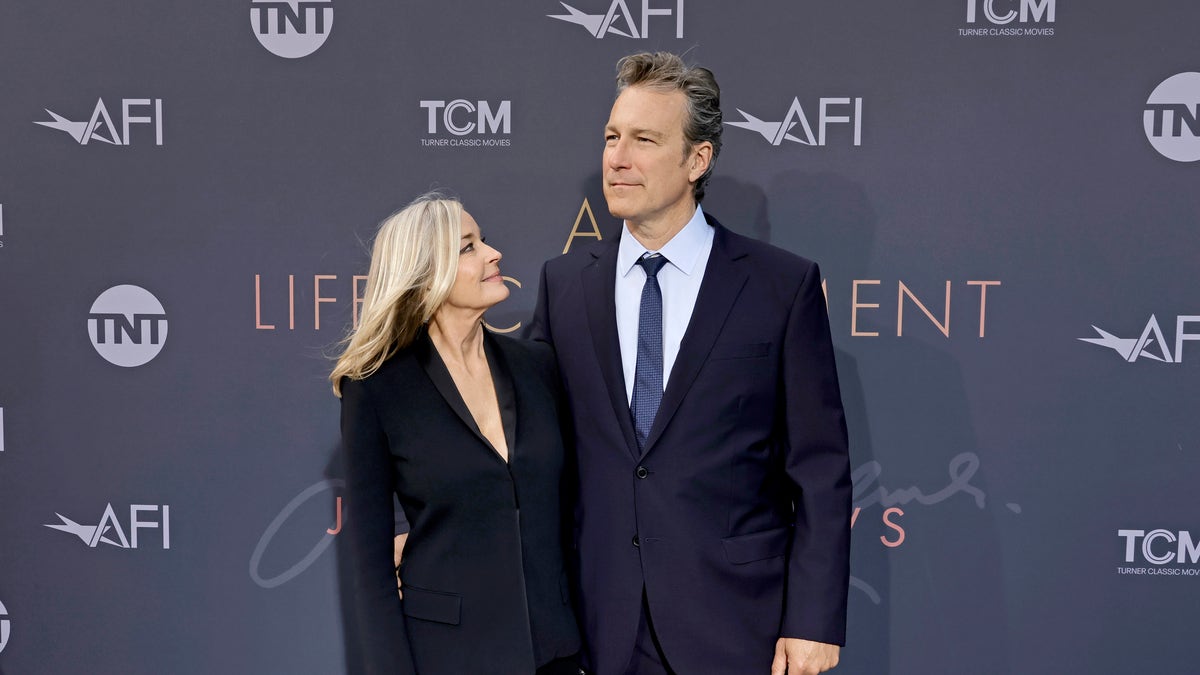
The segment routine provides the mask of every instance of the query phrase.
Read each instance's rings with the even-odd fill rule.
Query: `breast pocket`
[[[770,353],[771,342],[759,342],[757,343],[717,343],[712,349],[709,359],[713,361],[719,360],[748,359],[764,357]]]
[[[459,625],[461,618],[461,595],[454,593],[442,592],[423,589],[406,584],[403,588],[403,610],[406,616],[431,621],[452,625]]]

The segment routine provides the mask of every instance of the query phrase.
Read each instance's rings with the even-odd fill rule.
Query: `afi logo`
[[[760,134],[773,146],[779,146],[784,140],[810,146],[825,146],[828,126],[832,124],[851,124],[853,129],[853,146],[861,146],[862,98],[820,98],[819,102],[816,135],[798,98],[795,97],[782,122],[763,121],[737,108],[744,121],[736,122],[726,122],[728,125],[753,131]]]
[[[162,549],[170,549],[170,530],[169,505],[161,505],[161,520],[143,519],[141,513],[159,513],[160,505],[134,504],[130,506],[129,519],[129,537],[126,536],[125,530],[116,516],[111,503],[108,503],[98,525],[81,525],[57,513],[61,524],[45,524],[46,527],[75,535],[90,548],[95,548],[101,543],[123,549],[135,549],[139,547],[138,538],[140,529],[161,529]]]
[[[1142,530],[1123,530],[1118,530],[1118,536],[1125,538],[1125,562],[1130,563],[1134,562],[1135,554],[1139,552],[1145,560],[1155,565],[1165,565],[1172,562],[1180,564],[1197,564],[1200,560],[1200,538],[1194,540],[1188,531],[1173,532],[1163,529],[1156,529],[1149,532]],[[1138,543],[1139,538],[1141,543],[1139,548]]]
[[[44,109],[53,119],[49,121],[35,121],[36,124],[65,132],[81,145],[87,145],[91,140],[121,146],[128,146],[132,143],[131,125],[153,125],[155,145],[163,146],[162,111],[162,99],[137,99],[121,99],[120,113],[122,122],[120,126],[115,123],[102,98],[98,100],[89,120],[85,122],[72,121],[48,109]]]
[[[1190,72],[1175,75],[1160,83],[1151,94],[1145,106],[1143,120],[1146,136],[1155,149],[1167,158],[1181,162],[1191,162],[1200,160],[1200,73]]]
[[[421,100],[419,106],[427,110],[427,133],[432,134],[438,133],[439,120],[446,130],[457,137],[473,133],[498,133],[509,134],[511,129],[511,101],[503,99],[495,109],[486,101],[472,102],[461,98],[449,102],[438,100]]]
[[[1181,363],[1183,356],[1183,342],[1189,340],[1200,340],[1200,333],[1184,333],[1187,323],[1200,323],[1200,315],[1182,315],[1177,317],[1173,354],[1155,316],[1153,314],[1138,338],[1120,338],[1093,325],[1092,327],[1100,337],[1076,339],[1114,350],[1126,361],[1131,363],[1143,358],[1168,363]]]
[[[253,0],[251,10],[251,26],[258,41],[273,54],[285,58],[300,58],[310,55],[325,43],[333,22],[333,11],[332,0]]]
[[[0,602],[0,651],[2,653],[7,644],[10,632],[10,623],[6,609],[2,602]]]
[[[135,285],[119,285],[104,291],[93,303],[88,318],[88,331],[93,345],[99,354],[109,362],[122,367],[135,367],[150,362],[161,350],[167,337],[168,322],[163,305],[148,291]]]
[[[1002,0],[1002,4],[1008,8],[1006,12],[998,13],[995,0],[967,0],[967,23],[977,23],[977,7],[982,4],[982,12],[987,21],[996,25],[1005,25],[1019,18],[1020,23],[1040,22],[1049,23],[1055,23],[1055,8],[1056,0]]]
[[[663,7],[650,8],[650,0],[641,0],[640,28],[624,0],[613,0],[605,14],[587,14],[564,2],[559,3],[567,10],[568,14],[546,15],[549,17],[579,25],[599,40],[609,34],[638,39],[649,38],[649,17],[654,16],[675,16],[675,37],[679,39],[683,38],[684,0],[676,0],[674,9]]]

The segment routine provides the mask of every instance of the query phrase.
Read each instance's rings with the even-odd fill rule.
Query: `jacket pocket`
[[[709,356],[709,360],[755,358],[768,355],[771,345],[769,341],[759,343],[719,343],[714,346]]]
[[[733,564],[743,564],[783,556],[786,552],[792,529],[790,525],[780,528],[754,533],[725,538],[722,542],[727,559]]]
[[[453,625],[459,625],[461,614],[461,598],[460,594],[427,590],[404,584],[402,605],[405,615],[410,617]]]

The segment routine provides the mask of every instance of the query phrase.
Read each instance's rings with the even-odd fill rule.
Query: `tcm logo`
[[[156,505],[134,504],[129,507],[129,518],[128,537],[110,502],[97,525],[81,525],[60,514],[55,513],[61,524],[45,524],[46,527],[75,535],[90,548],[95,548],[101,543],[124,549],[139,549],[139,532],[143,529],[160,529],[162,549],[166,550],[170,549],[170,505]],[[155,514],[156,517],[148,517],[144,514]]]
[[[1023,24],[1028,23],[1055,23],[1056,0],[987,0],[967,0],[967,23],[976,23],[980,8],[984,19],[994,25],[1006,25],[1016,20]],[[1001,5],[999,10],[996,5]]]
[[[143,365],[156,357],[161,350],[167,337],[168,322],[164,308],[155,296],[143,288],[132,285],[119,285],[104,291],[93,303],[88,318],[88,331],[93,345],[98,353],[109,362],[122,367],[134,367]]]
[[[598,40],[612,33],[626,38],[643,39],[650,37],[649,19],[653,16],[671,17],[675,19],[675,38],[683,39],[684,7],[684,0],[676,0],[672,8],[668,2],[666,6],[650,7],[650,0],[641,0],[640,22],[636,21],[625,0],[613,0],[604,14],[588,14],[564,2],[559,3],[568,12],[564,14],[548,15],[548,17],[575,24],[580,26]]]
[[[10,622],[8,618],[8,614],[6,609],[2,602],[0,602],[0,653],[2,653],[7,644],[10,632]]]
[[[427,118],[426,132],[430,135],[439,135],[443,130],[455,138],[425,138],[421,141],[423,146],[482,147],[486,146],[507,147],[512,144],[509,138],[477,138],[488,135],[509,135],[511,131],[511,100],[503,100],[496,104],[482,100],[473,102],[465,99],[456,99],[448,102],[443,100],[420,100],[420,107],[426,110]]]
[[[1191,340],[1200,340],[1200,333],[1185,333],[1188,323],[1200,323],[1200,315],[1178,316],[1176,321],[1173,352],[1155,316],[1152,315],[1138,338],[1121,338],[1093,325],[1092,327],[1099,337],[1077,338],[1082,341],[1109,348],[1116,352],[1126,361],[1131,363],[1143,358],[1168,363],[1183,363],[1183,342]]]
[[[815,131],[798,98],[794,98],[782,122],[764,121],[737,108],[744,121],[724,123],[730,126],[749,130],[761,134],[772,146],[779,146],[785,141],[811,146],[826,146],[829,125],[850,125],[852,129],[853,146],[861,146],[862,124],[862,97],[856,98],[820,98],[818,102]]]
[[[1200,160],[1200,73],[1188,72],[1175,75],[1160,83],[1151,94],[1145,106],[1143,120],[1146,136],[1155,149],[1166,158],[1181,162],[1191,162]]]
[[[156,146],[163,146],[163,122],[162,99],[138,99],[122,99],[119,108],[121,124],[117,126],[102,98],[98,100],[88,121],[78,122],[70,120],[48,109],[44,110],[53,119],[49,121],[34,121],[39,125],[65,132],[81,145],[88,145],[92,140],[118,146],[130,146],[133,141],[132,126],[137,125],[144,125],[152,127]],[[148,141],[149,129],[139,132],[139,142]]]
[[[332,0],[253,0],[250,12],[252,30],[262,46],[275,55],[285,58],[295,59],[310,55],[325,43],[333,22],[333,11]]]
[[[1173,532],[1163,529],[1156,529],[1149,532],[1142,530],[1123,530],[1118,530],[1118,536],[1125,539],[1125,563],[1135,563],[1135,557],[1140,553],[1142,559],[1154,565],[1166,565],[1171,563],[1184,564],[1200,564],[1200,537],[1194,540],[1188,531]]]

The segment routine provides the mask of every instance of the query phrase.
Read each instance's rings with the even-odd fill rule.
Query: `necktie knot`
[[[668,261],[665,257],[656,253],[651,255],[640,258],[637,262],[638,265],[642,266],[646,273],[647,277],[655,277],[660,270]]]

